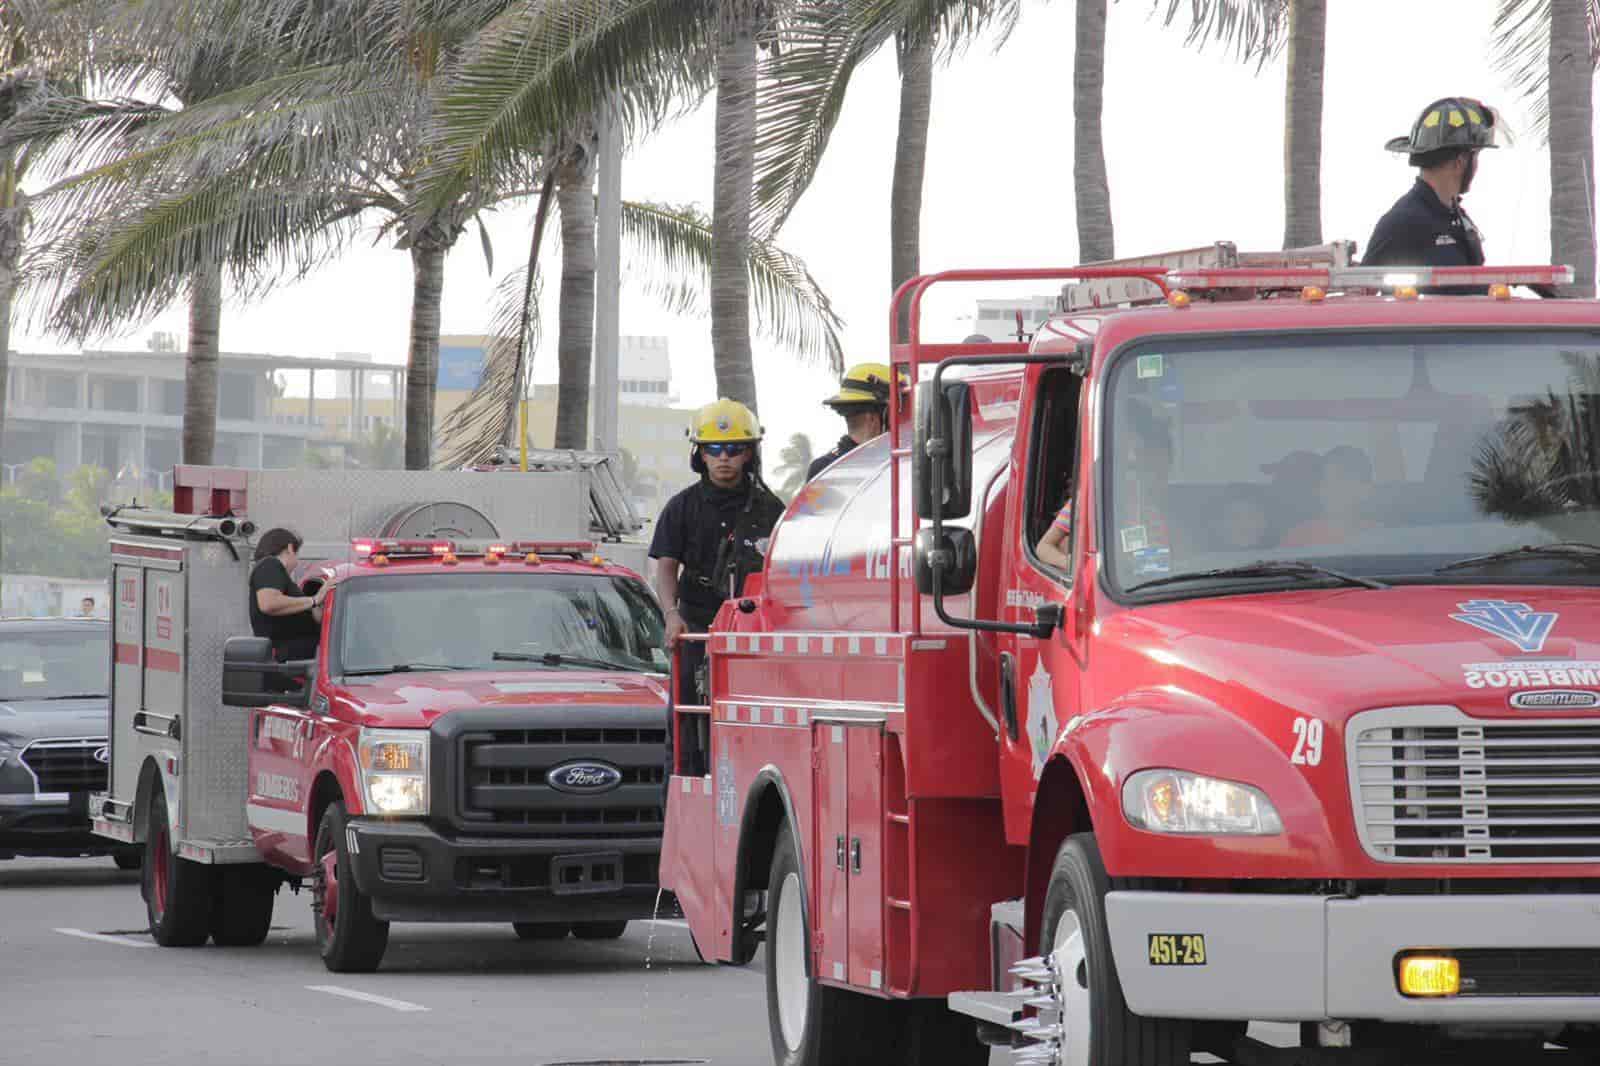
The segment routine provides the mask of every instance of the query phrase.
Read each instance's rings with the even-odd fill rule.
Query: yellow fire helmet
[[[757,443],[763,438],[763,431],[753,412],[743,404],[727,398],[723,398],[699,408],[689,434],[691,443],[698,445],[708,443]]]
[[[841,414],[852,408],[867,407],[887,407],[890,402],[890,384],[892,373],[890,365],[882,363],[860,363],[849,368],[841,380],[839,392],[823,403]],[[903,386],[906,376],[903,370],[899,375]]]

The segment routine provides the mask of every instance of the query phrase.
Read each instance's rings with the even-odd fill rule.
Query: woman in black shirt
[[[257,542],[254,565],[250,577],[249,610],[253,634],[271,639],[274,656],[279,662],[315,658],[319,639],[322,602],[329,586],[320,587],[313,596],[307,596],[291,576],[298,560],[302,539],[288,529],[274,528],[263,534]]]

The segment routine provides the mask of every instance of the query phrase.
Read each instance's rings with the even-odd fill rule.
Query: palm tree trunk
[[[1109,259],[1114,256],[1114,236],[1102,128],[1107,6],[1106,0],[1077,0],[1074,75],[1075,200],[1080,263]]]
[[[920,273],[920,222],[925,176],[933,81],[933,41],[930,35],[902,35],[899,58],[901,80],[900,107],[891,197],[891,292],[897,291],[901,284]],[[908,337],[909,305],[901,308],[898,337]]]
[[[448,250],[435,241],[420,239],[412,243],[413,292],[405,401],[405,460],[408,471],[429,469],[434,428],[434,405],[437,381],[444,260]]]
[[[0,154],[0,447],[3,447],[8,388],[11,317],[18,278],[18,267],[22,246],[23,205],[14,151],[9,149]]]
[[[750,297],[748,267],[751,210],[753,195],[757,85],[757,11],[753,0],[721,0],[718,32],[713,221],[711,260],[711,324],[714,366],[718,395],[740,401],[755,410],[757,405],[750,334]]]
[[[1573,265],[1576,283],[1563,291],[1564,296],[1594,297],[1596,290],[1596,237],[1593,217],[1595,198],[1593,124],[1593,70],[1587,14],[1588,0],[1551,0],[1549,79],[1552,259],[1555,263]]]
[[[214,461],[218,399],[222,273],[222,262],[203,261],[195,270],[189,308],[189,326],[182,439],[182,462],[191,465],[211,465]]]
[[[1285,249],[1322,243],[1320,219],[1321,208],[1320,179],[1327,7],[1327,0],[1291,0],[1289,7],[1289,28],[1285,118]]]
[[[554,444],[557,449],[582,449],[587,447],[590,380],[594,346],[596,257],[593,173],[583,158],[565,160],[559,168],[557,189],[562,237],[562,267],[559,310],[558,359],[559,376]]]

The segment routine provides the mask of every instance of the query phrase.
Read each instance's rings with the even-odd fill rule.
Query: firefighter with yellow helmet
[[[699,408],[690,431],[690,464],[700,480],[670,498],[657,520],[649,553],[655,564],[656,591],[666,610],[666,638],[670,644],[685,631],[705,632],[725,599],[739,595],[745,578],[763,565],[768,538],[784,506],[761,479],[759,445],[764,433],[751,409],[726,397]],[[705,648],[697,641],[687,646],[681,659],[686,679],[694,679]],[[699,703],[698,695],[684,683],[679,684],[679,700]]]
[[[846,419],[846,432],[831,451],[814,460],[808,469],[807,479],[813,478],[857,446],[875,438],[887,430],[893,374],[889,365],[882,363],[860,363],[849,368],[841,380],[839,391],[823,403]]]

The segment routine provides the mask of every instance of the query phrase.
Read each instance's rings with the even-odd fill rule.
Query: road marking
[[[74,928],[57,928],[53,930],[61,934],[99,942],[114,944],[121,946],[140,948],[150,948],[156,946],[151,942],[141,941],[115,935],[100,934]]]
[[[663,919],[656,919],[655,924],[660,925],[664,925],[687,929],[690,927],[686,920]]]
[[[369,1003],[402,1012],[418,1012],[429,1011],[428,1007],[396,999],[385,997],[337,986],[322,985],[320,986],[304,986],[309,990]]]

